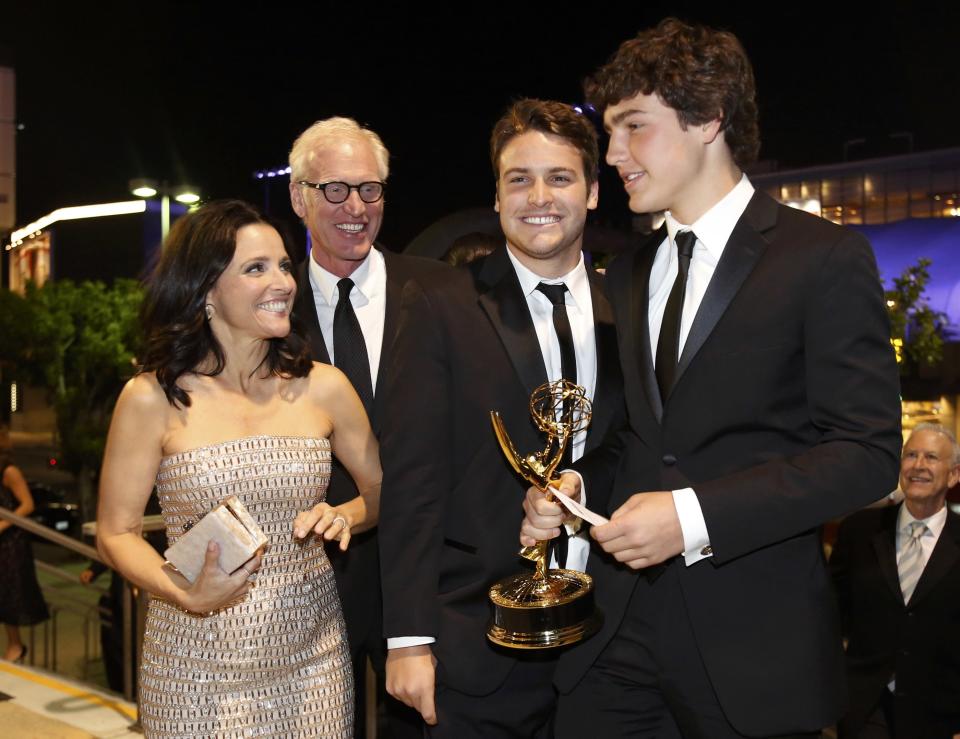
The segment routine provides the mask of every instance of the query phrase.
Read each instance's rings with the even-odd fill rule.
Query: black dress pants
[[[438,665],[437,675],[436,704],[438,722],[436,726],[425,726],[424,736],[433,739],[545,739],[550,736],[550,722],[556,706],[556,692],[552,684],[556,655],[546,652],[521,652],[518,660],[505,681],[496,691],[484,696],[469,695],[452,689],[444,682],[442,665]]]
[[[678,568],[684,566],[682,561],[675,559],[667,564],[660,576],[652,580],[640,575],[618,632],[572,692],[559,696],[555,727],[556,739],[573,739],[577,737],[622,737],[660,739],[742,739],[742,735],[731,726],[724,715],[697,648],[680,585]],[[794,735],[798,737],[818,737],[820,733]]]

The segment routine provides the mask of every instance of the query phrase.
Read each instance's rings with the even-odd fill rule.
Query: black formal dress
[[[670,674],[666,700],[685,737],[704,734],[684,692],[698,681],[736,731],[754,737],[815,731],[834,722],[844,708],[841,643],[835,602],[821,552],[818,527],[825,521],[866,505],[896,485],[900,439],[899,386],[881,288],[872,252],[864,237],[773,201],[757,191],[733,230],[688,334],[671,392],[662,403],[654,372],[647,317],[650,268],[666,229],[612,263],[606,274],[618,332],[629,422],[615,443],[581,460],[591,508],[612,512],[636,491],[694,489],[702,510],[714,556],[687,567],[679,557],[649,573],[638,573],[597,556],[589,567],[606,620],[599,635],[564,655],[555,681],[562,694],[572,691],[597,662],[632,610],[668,603],[667,612],[646,614],[660,662],[650,664],[643,637],[627,660],[648,661],[641,671]]]
[[[21,528],[12,525],[0,534],[0,622],[14,626],[25,626],[37,624],[49,618],[47,607],[38,584],[29,534]],[[20,505],[12,492],[0,483],[0,506],[10,510],[14,510]],[[9,464],[0,462],[0,481]]]
[[[851,706],[839,726],[842,737],[857,737],[868,717],[885,701],[894,719],[893,737],[938,739],[960,733],[960,516],[949,511],[943,530],[907,605],[903,601],[896,559],[896,529],[899,505],[880,509],[870,509],[850,516],[841,525],[830,563],[840,605],[844,632],[848,640],[846,662]],[[890,695],[887,686],[895,675],[896,694]]]
[[[413,281],[406,286],[388,387],[394,408],[384,424],[381,450],[384,467],[380,530],[385,634],[389,637],[434,637],[433,652],[436,658],[438,736],[528,736],[551,714],[554,698],[551,683],[553,655],[493,647],[485,635],[492,612],[487,590],[497,580],[521,571],[528,563],[518,557],[521,504],[528,486],[508,465],[492,431],[489,411],[498,410],[516,447],[524,453],[542,449],[545,441],[530,419],[528,406],[531,392],[547,380],[547,373],[528,305],[506,251],[503,247],[464,270],[452,270],[436,279]],[[597,378],[587,448],[596,446],[623,411],[612,318],[598,275],[590,273],[597,354]]]
[[[364,707],[365,699],[366,661],[369,657],[382,687],[384,671],[385,648],[382,630],[382,606],[378,552],[377,528],[352,537],[348,551],[343,553],[335,546],[328,546],[328,553],[334,572],[345,618],[354,671],[357,712],[355,727],[357,736],[362,736],[365,724]],[[396,254],[376,246],[383,256],[386,270],[386,303],[383,334],[378,373],[372,406],[367,411],[374,434],[379,437],[382,426],[391,409],[385,378],[393,359],[392,347],[396,332],[401,293],[404,284],[413,277],[449,269],[437,261]],[[319,325],[309,274],[309,255],[298,268],[295,314],[305,329],[315,361],[330,364],[330,357]],[[335,506],[354,498],[358,493],[352,477],[334,457],[333,469],[326,502]],[[390,699],[391,733],[397,735],[404,733],[405,723],[416,721],[416,714],[398,702]]]

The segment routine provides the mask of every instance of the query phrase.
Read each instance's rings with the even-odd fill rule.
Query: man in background
[[[838,594],[847,646],[846,659],[851,706],[838,727],[842,738],[952,737],[960,731],[960,517],[945,506],[947,491],[960,481],[960,447],[951,433],[939,424],[919,423],[903,448],[899,483],[905,497],[901,505],[861,511],[847,518],[840,528],[829,564]]]

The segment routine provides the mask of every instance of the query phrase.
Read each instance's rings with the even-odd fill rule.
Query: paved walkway
[[[0,660],[0,726],[4,735],[24,739],[74,739],[140,737],[140,733],[130,730],[136,716],[136,706],[114,695],[94,689],[89,685],[43,670]]]

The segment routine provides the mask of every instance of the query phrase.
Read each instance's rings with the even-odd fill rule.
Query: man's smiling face
[[[902,453],[900,475],[900,486],[908,501],[929,503],[939,498],[943,499],[950,487],[956,484],[960,478],[960,469],[954,463],[951,442],[946,436],[936,431],[921,429],[913,433],[904,447]]]
[[[704,127],[691,125],[683,128],[676,111],[661,101],[657,95],[639,93],[607,108],[604,112],[604,126],[610,136],[605,161],[617,170],[629,198],[629,209],[636,213],[651,213],[669,210],[682,222],[689,224],[711,204],[709,195],[701,191],[705,189],[704,169],[706,158]]]
[[[597,206],[597,184],[588,184],[581,153],[575,146],[562,137],[537,131],[531,131],[515,137],[506,145],[499,159],[496,208],[500,215],[501,227],[514,255],[536,273],[546,276],[563,274],[573,268],[579,259],[587,212]]]
[[[349,196],[343,203],[329,203],[321,191],[291,183],[291,199],[294,210],[307,226],[311,237],[313,259],[322,267],[340,277],[349,276],[365,259],[377,236],[382,222],[384,203],[383,199],[373,203],[364,203],[356,190],[351,190]],[[350,137],[336,140],[316,151],[309,163],[304,180],[318,183],[341,182],[351,185],[382,180],[372,148],[364,139]]]

